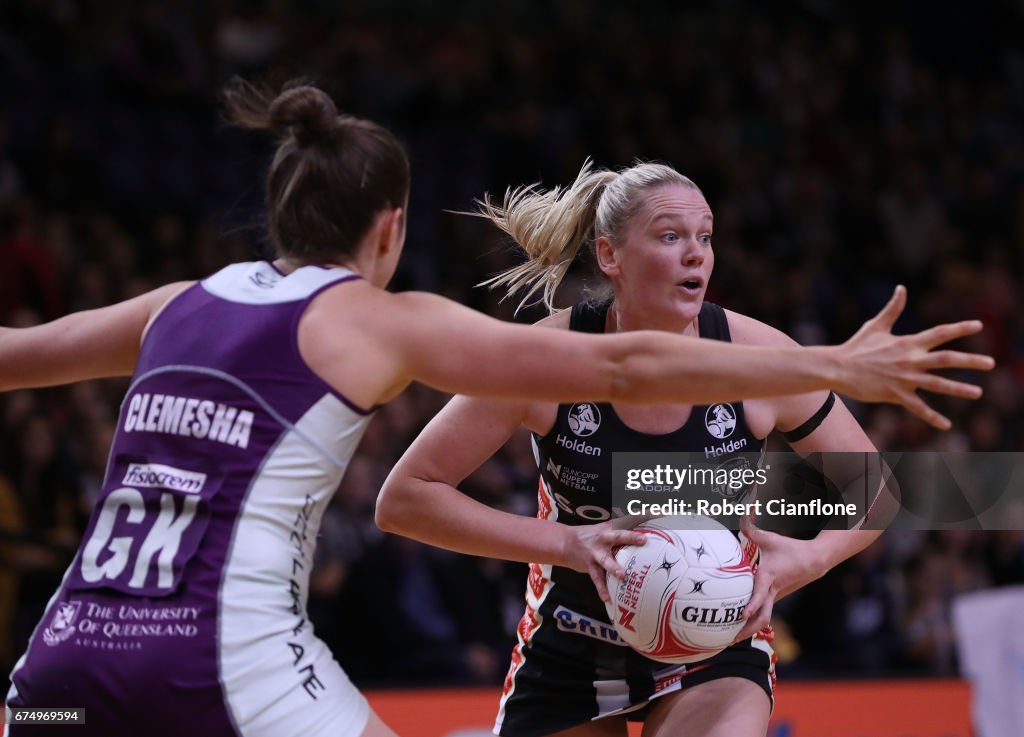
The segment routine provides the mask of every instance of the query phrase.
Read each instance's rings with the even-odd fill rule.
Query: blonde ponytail
[[[526,253],[528,260],[484,282],[479,286],[506,287],[505,299],[528,286],[527,291],[516,310],[523,308],[538,291],[542,291],[540,301],[553,313],[555,293],[582,246],[604,236],[616,241],[621,237],[627,221],[641,204],[641,196],[646,190],[663,185],[676,184],[700,191],[692,181],[668,165],[651,162],[639,162],[617,173],[609,170],[593,170],[588,158],[573,184],[566,189],[541,190],[537,184],[506,190],[502,206],[497,206],[487,197],[478,202],[479,210],[472,214],[487,218],[516,241]]]
[[[481,283],[492,288],[506,287],[506,299],[526,287],[529,288],[516,310],[526,306],[538,291],[543,291],[539,300],[553,313],[555,292],[582,247],[593,238],[597,205],[606,186],[617,177],[616,173],[605,170],[592,171],[592,163],[587,160],[573,184],[567,188],[556,187],[546,192],[536,184],[507,189],[501,206],[495,204],[488,195],[478,203],[479,209],[475,214],[489,219],[523,248],[529,260]]]

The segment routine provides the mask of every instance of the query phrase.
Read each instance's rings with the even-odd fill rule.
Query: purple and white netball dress
[[[369,420],[368,413],[337,393],[308,368],[297,349],[297,325],[310,300],[326,288],[359,277],[344,269],[307,266],[285,276],[267,262],[232,265],[177,296],[154,321],[144,341],[134,379],[122,406],[102,493],[75,559],[13,672],[7,701],[11,707],[85,707],[87,723],[74,734],[84,735],[359,735],[368,718],[368,705],[314,634],[305,611],[315,540],[322,515]],[[43,735],[49,728],[13,726],[10,735]]]

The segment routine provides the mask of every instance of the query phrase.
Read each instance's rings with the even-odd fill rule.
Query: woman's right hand
[[[939,369],[991,370],[995,364],[994,358],[986,355],[948,350],[932,350],[938,346],[979,332],[984,327],[980,321],[972,320],[939,325],[911,335],[899,336],[892,335],[892,328],[906,305],[906,289],[902,285],[897,287],[889,303],[874,317],[866,322],[854,336],[834,349],[838,354],[841,370],[839,391],[860,401],[898,403],[937,429],[946,430],[951,426],[950,420],[928,405],[916,392],[920,389],[962,398],[977,399],[983,392],[979,386],[942,377],[930,372]]]
[[[620,579],[625,575],[625,571],[615,558],[616,549],[626,545],[643,545],[646,541],[646,536],[631,529],[644,521],[647,517],[629,516],[612,519],[603,523],[572,526],[566,526],[566,541],[564,555],[565,566],[577,571],[589,574],[602,601],[607,603],[610,599],[606,581],[608,573]]]

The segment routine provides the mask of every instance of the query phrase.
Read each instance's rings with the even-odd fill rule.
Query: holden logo
[[[731,404],[720,403],[709,406],[705,416],[705,424],[708,431],[712,436],[718,439],[725,439],[732,435],[736,426],[736,414]]]
[[[582,403],[572,405],[568,415],[568,423],[571,430],[577,437],[587,437],[594,434],[600,426],[601,421],[601,417],[597,406],[591,403]]]

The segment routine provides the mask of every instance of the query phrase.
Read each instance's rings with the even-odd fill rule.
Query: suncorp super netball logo
[[[591,403],[581,403],[573,405],[570,409],[568,416],[568,423],[572,432],[579,437],[587,437],[594,434],[599,428],[601,423],[601,417],[597,406]]]
[[[711,435],[718,439],[724,439],[730,437],[736,429],[736,413],[731,404],[721,403],[710,405],[706,413],[705,420],[706,428]]]

